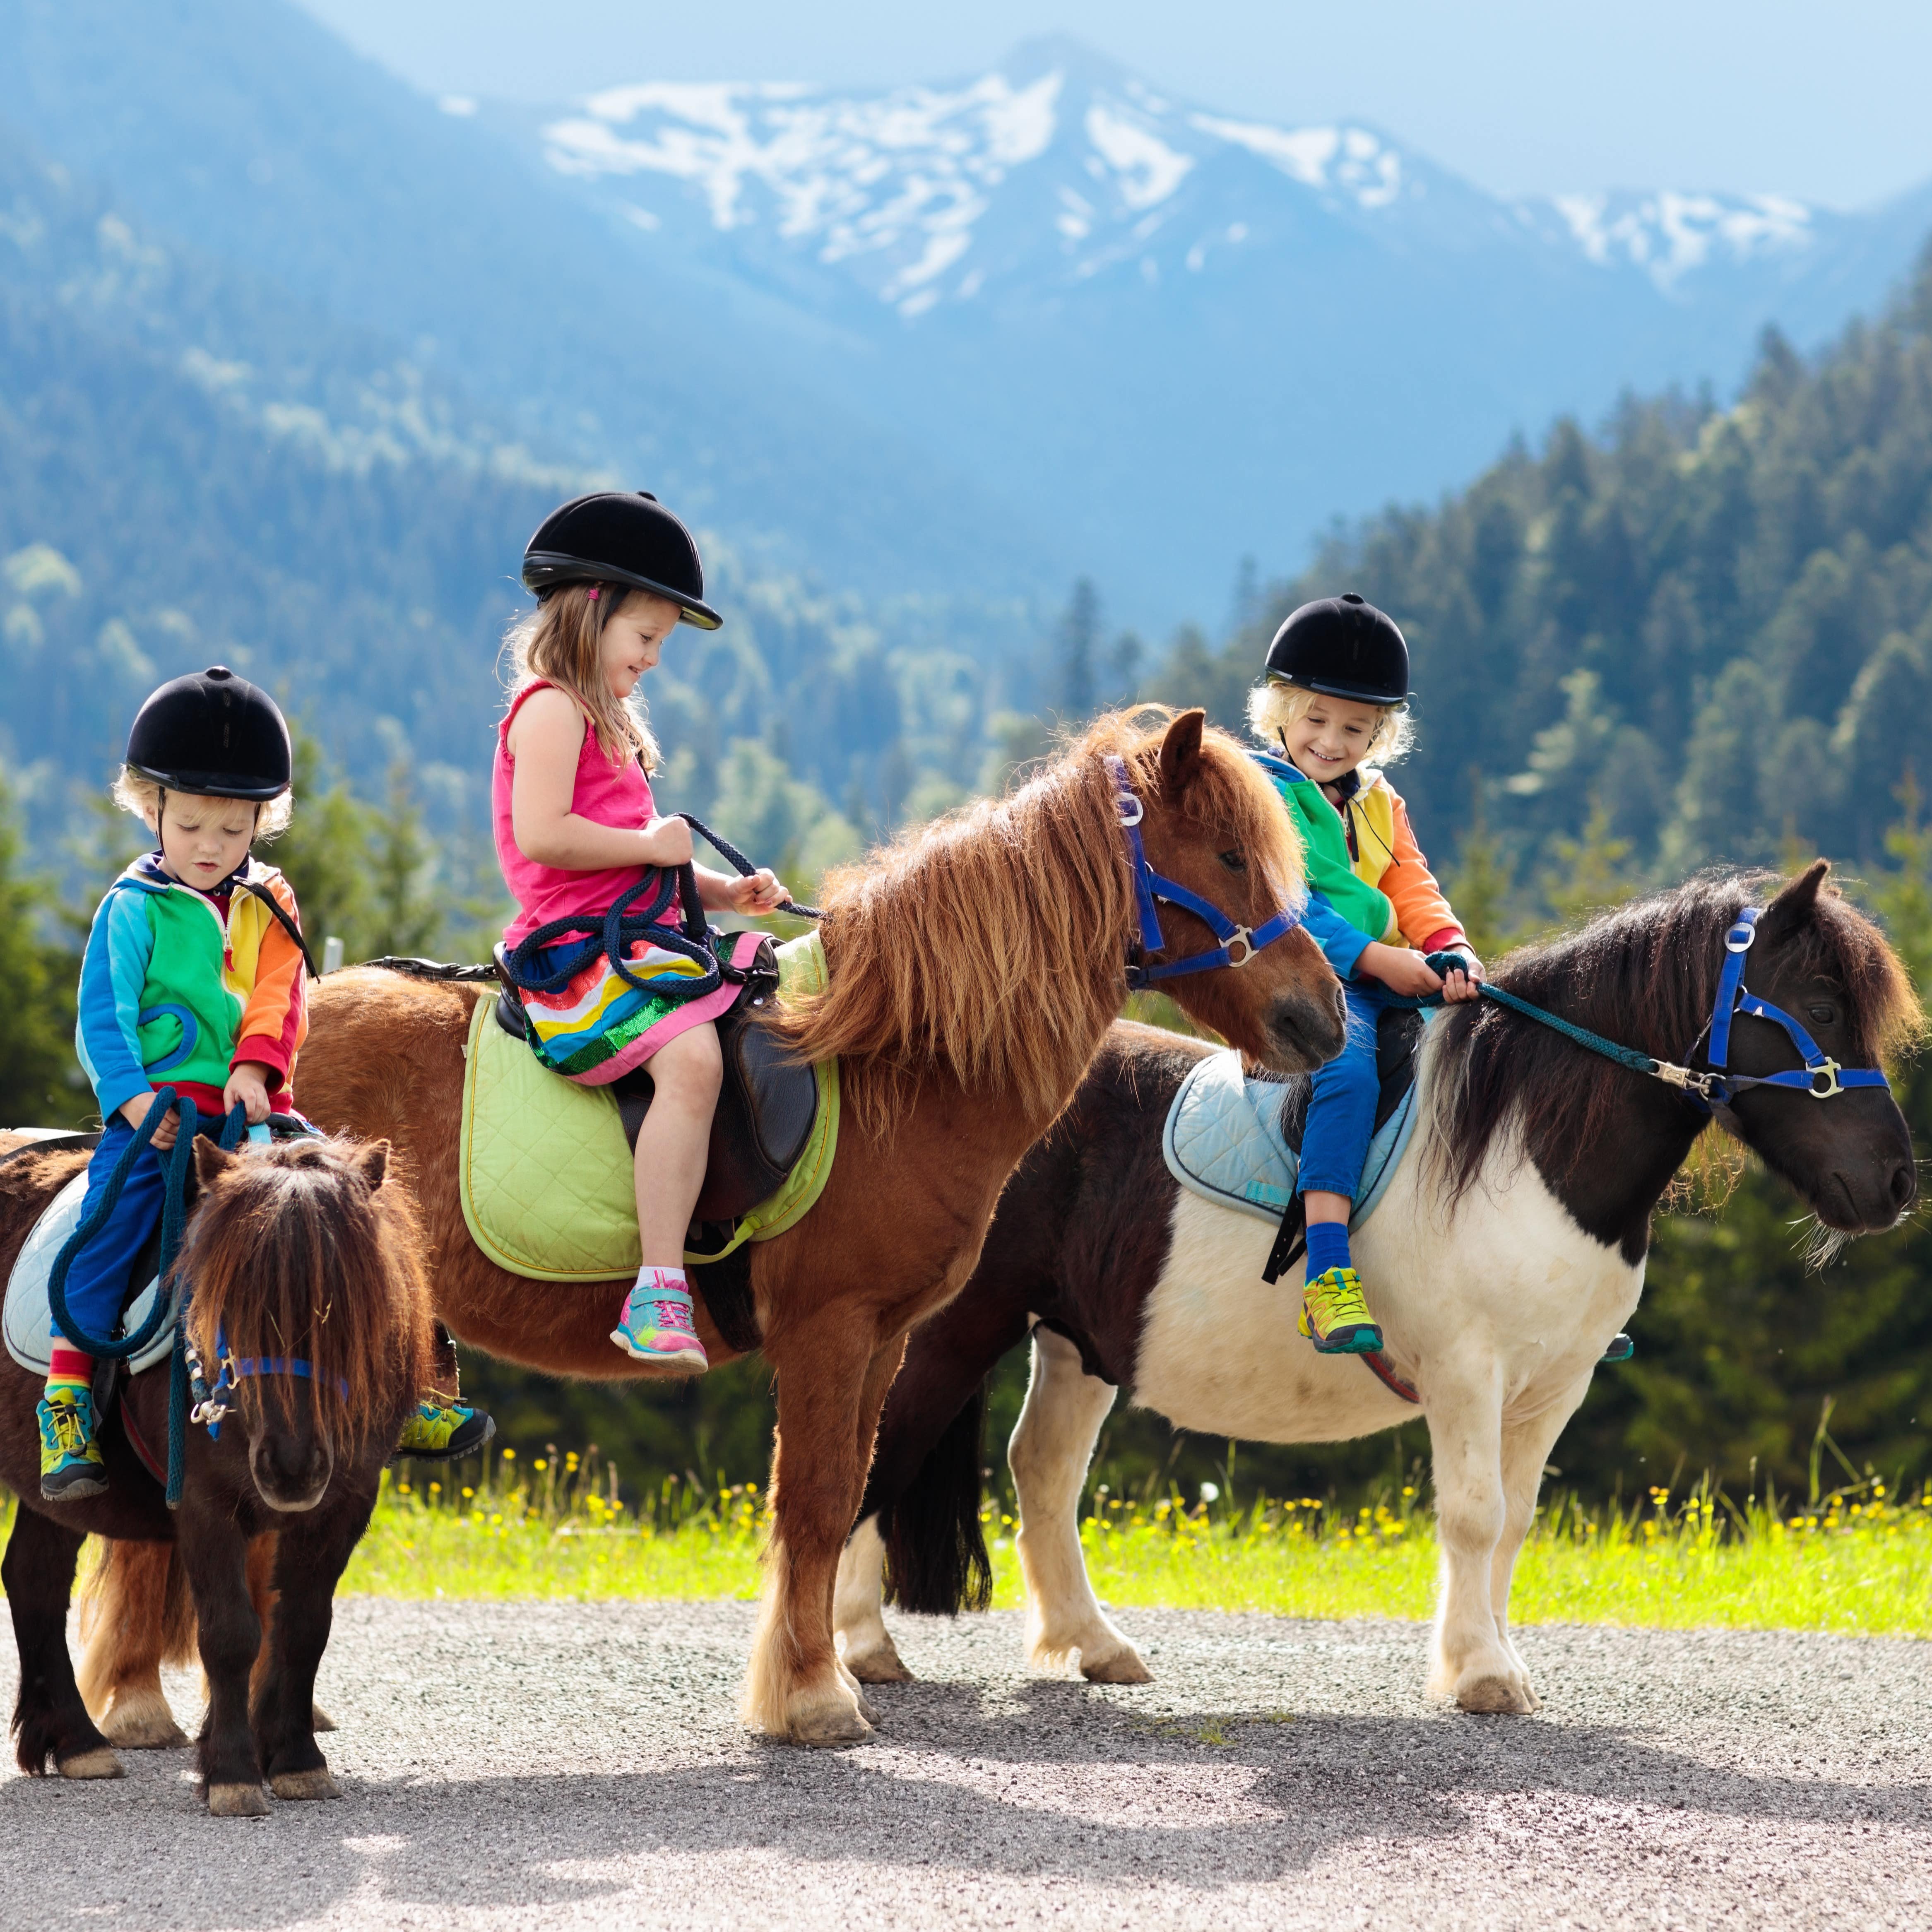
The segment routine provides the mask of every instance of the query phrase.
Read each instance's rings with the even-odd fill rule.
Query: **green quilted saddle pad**
[[[478,1000],[466,1043],[460,1154],[460,1198],[465,1221],[479,1249],[502,1268],[536,1280],[601,1282],[634,1275],[640,1262],[631,1156],[616,1100],[608,1089],[577,1084],[542,1068],[527,1046],[495,1024],[491,996]],[[814,1068],[819,1092],[816,1120],[803,1155],[776,1193],[743,1218],[727,1248],[692,1260],[716,1260],[743,1241],[770,1239],[794,1226],[818,1200],[836,1158],[840,1084],[836,1060]],[[822,991],[826,973],[823,946],[815,931],[778,948],[782,994]]]

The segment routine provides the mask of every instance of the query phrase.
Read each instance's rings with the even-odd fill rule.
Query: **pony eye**
[[[1221,863],[1229,871],[1238,874],[1244,872],[1246,868],[1246,861],[1243,854],[1237,848],[1222,852],[1219,856]]]
[[[1836,1021],[1837,1016],[1835,1008],[1828,1004],[1814,1004],[1808,1008],[1808,1016],[1815,1024],[1828,1025]]]

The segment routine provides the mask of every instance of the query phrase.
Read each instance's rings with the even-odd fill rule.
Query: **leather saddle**
[[[749,968],[738,1004],[716,1021],[724,1061],[723,1079],[710,1130],[706,1176],[694,1209],[694,1223],[728,1227],[776,1192],[806,1150],[817,1118],[818,1084],[812,1066],[790,1057],[763,1022],[775,999],[778,973],[774,962]],[[647,1065],[633,1070],[610,1084],[627,1138],[633,1148],[655,1093]],[[519,1040],[526,1037],[524,1014],[511,982],[500,942],[495,952],[502,985],[494,1006],[496,1024]],[[761,962],[770,955],[768,940],[758,948]]]

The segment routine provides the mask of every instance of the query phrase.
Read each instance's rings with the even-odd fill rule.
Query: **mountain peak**
[[[1029,37],[1018,43],[994,65],[993,70],[1019,86],[1029,85],[1052,73],[1059,72],[1079,88],[1120,88],[1139,84],[1139,78],[1119,61],[1069,34],[1057,32]]]

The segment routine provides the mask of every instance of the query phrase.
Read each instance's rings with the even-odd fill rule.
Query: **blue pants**
[[[161,1161],[150,1144],[136,1159],[108,1223],[73,1258],[65,1287],[70,1317],[91,1336],[111,1336],[130,1290],[130,1275],[136,1258],[159,1224],[163,1208],[164,1178]],[[117,1111],[108,1123],[89,1162],[82,1219],[92,1213],[135,1132]],[[198,1131],[217,1136],[224,1123],[220,1114],[200,1120]],[[131,1284],[136,1292],[146,1283]]]
[[[1353,1200],[1359,1188],[1372,1134],[1379,1087],[1376,1046],[1380,1014],[1396,1000],[1376,982],[1352,980],[1344,985],[1348,1019],[1342,1052],[1313,1072],[1305,1122],[1298,1187],[1300,1192],[1325,1191]]]

